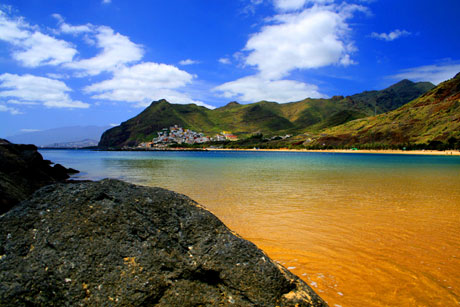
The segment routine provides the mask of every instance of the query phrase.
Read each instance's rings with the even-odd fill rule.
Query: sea
[[[331,306],[339,307],[354,306],[460,306],[460,156],[440,156],[384,154],[242,151],[159,152],[67,150],[40,150],[44,158],[82,171],[73,178],[97,180],[104,178],[115,178],[142,185],[163,187],[186,195],[204,206],[218,217],[231,229],[263,250],[273,259],[304,280]]]

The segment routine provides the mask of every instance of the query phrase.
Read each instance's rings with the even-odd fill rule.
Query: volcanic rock
[[[113,179],[106,179],[101,181],[49,185],[35,192],[31,199],[24,201],[0,217],[0,306],[31,306],[36,305],[59,306],[280,306],[327,306],[325,302],[303,281],[275,262],[253,244],[232,233],[219,219],[188,197],[159,188],[137,186]]]
[[[33,145],[23,145],[13,144],[4,139],[0,139],[0,214],[5,212],[21,201],[26,199],[35,191],[39,188],[49,184],[65,180],[69,177],[69,173],[79,172],[72,169],[68,169],[59,164],[51,166],[51,161],[45,160],[37,150],[37,147]]]

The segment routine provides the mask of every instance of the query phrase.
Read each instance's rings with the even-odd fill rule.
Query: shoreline
[[[153,151],[225,151],[235,151],[258,152],[283,152],[328,153],[366,154],[390,154],[413,155],[460,156],[460,150],[448,150],[444,151],[430,150],[396,150],[392,149],[388,150],[380,150],[360,149],[356,150],[348,149],[326,149],[322,150],[318,149],[289,149],[285,148],[277,149],[264,149],[232,148],[211,148],[175,148],[153,149],[142,148],[108,149],[82,148],[38,148],[38,150],[84,150],[86,149],[98,151],[146,151],[144,152]]]
[[[354,154],[358,153],[371,154],[393,154],[416,155],[438,155],[447,156],[445,155],[454,156],[460,156],[460,151],[456,150],[439,151],[433,150],[376,150],[362,150],[340,149],[327,149],[323,150],[301,149],[238,149],[216,148],[208,148],[205,150],[212,151],[251,151],[258,152],[256,151],[275,152],[302,152],[325,153],[349,153]]]

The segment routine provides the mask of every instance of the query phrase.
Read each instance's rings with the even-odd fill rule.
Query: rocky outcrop
[[[138,186],[115,180],[106,179],[101,181],[50,185],[39,190],[30,198],[0,217],[0,306],[48,305],[53,306],[281,306],[327,306],[307,284],[281,266],[275,263],[253,244],[237,236],[212,214],[189,198],[164,189]]]
[[[5,212],[21,201],[26,199],[35,191],[39,188],[52,183],[66,180],[70,173],[79,172],[72,169],[68,169],[59,164],[52,166],[50,161],[44,159],[38,151],[36,146],[32,145],[23,145],[13,144],[4,139],[0,139],[0,214]]]

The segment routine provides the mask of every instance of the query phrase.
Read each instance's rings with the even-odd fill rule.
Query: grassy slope
[[[445,144],[460,141],[460,73],[454,78],[444,82],[427,93],[396,110],[376,116],[352,121],[342,125],[330,128],[324,131],[325,136],[318,139],[314,144],[324,144],[332,146],[351,146],[358,145],[366,147],[388,147],[418,145],[441,143]]]
[[[141,142],[150,140],[155,136],[157,131],[175,124],[210,135],[216,134],[224,130],[233,132],[241,137],[246,137],[256,133],[262,133],[266,135],[296,134],[320,130],[373,114],[377,105],[377,112],[383,112],[393,109],[422,94],[430,84],[415,83],[405,80],[381,91],[372,91],[346,97],[334,97],[330,99],[307,99],[297,102],[282,104],[265,101],[244,105],[233,102],[223,107],[212,110],[191,104],[187,105],[170,104],[165,100],[154,102],[137,116],[105,132],[101,138],[99,146],[104,147],[112,147],[133,146]]]

